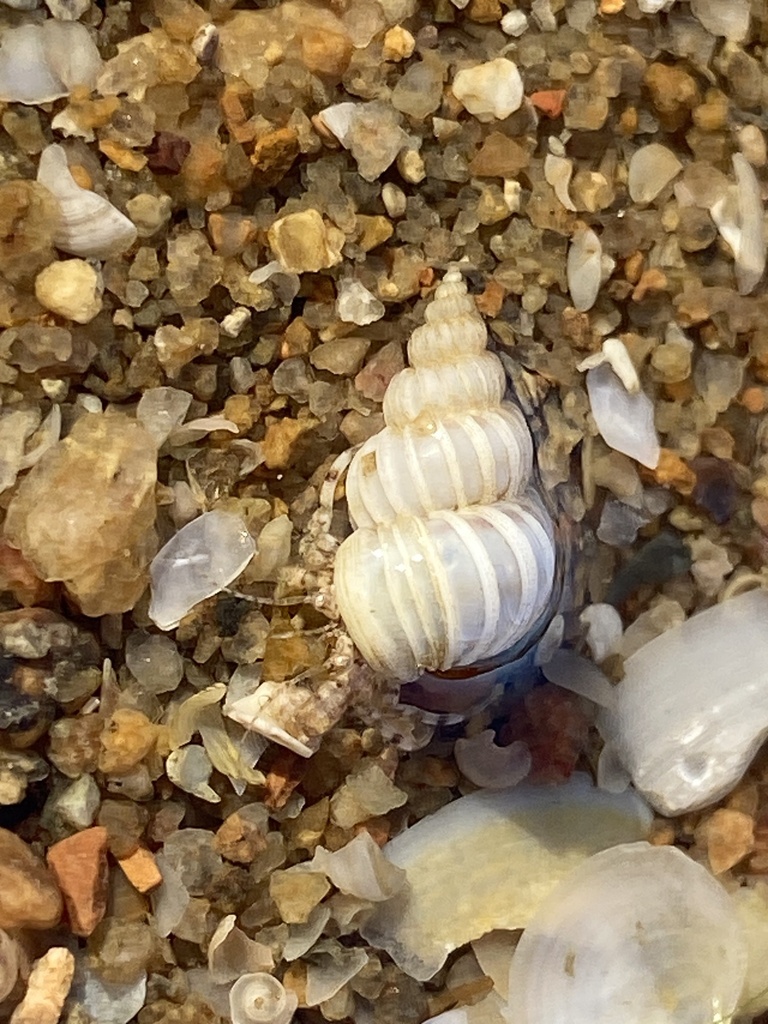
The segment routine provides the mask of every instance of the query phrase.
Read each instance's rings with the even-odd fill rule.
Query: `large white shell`
[[[711,803],[728,793],[742,776],[768,732],[768,593],[763,589],[747,592],[691,617],[638,649],[624,663],[625,677],[616,689],[616,705],[600,714],[599,727],[603,737],[630,773],[635,785],[661,813],[674,816]]]
[[[60,209],[60,217],[54,236],[54,244],[64,251],[85,258],[105,259],[129,249],[137,237],[137,230],[133,223],[104,197],[77,184],[69,170],[65,150],[55,143],[44,148],[40,158],[37,180],[51,192],[58,201]]]
[[[599,852],[574,870],[548,897],[524,932],[513,957],[509,983],[509,998],[515,1024],[708,1024],[731,1019],[746,972],[746,949],[739,922],[728,894],[708,872],[677,849],[638,842]]]
[[[555,574],[555,550],[552,522],[532,484],[532,439],[519,409],[503,401],[505,375],[498,357],[486,350],[487,331],[457,268],[448,271],[425,313],[426,323],[414,331],[407,348],[411,365],[393,377],[384,399],[385,428],[363,445],[351,462],[346,488],[351,517],[357,529],[341,546],[336,556],[335,585],[339,610],[355,643],[374,668],[404,682],[416,678],[423,669],[443,670],[489,658],[517,644],[546,613]]]
[[[383,847],[388,860],[406,870],[407,890],[377,907],[360,932],[368,942],[385,949],[405,972],[422,981],[432,977],[452,950],[492,930],[524,927],[556,883],[592,853],[616,844],[646,838],[653,818],[648,806],[631,790],[618,796],[596,789],[586,776],[578,774],[562,785],[549,787],[521,784],[507,791],[481,791],[459,799],[420,821]]]

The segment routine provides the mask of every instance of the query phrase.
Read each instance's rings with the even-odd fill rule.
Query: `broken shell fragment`
[[[630,159],[628,178],[628,190],[631,198],[634,202],[646,204],[652,202],[661,192],[683,169],[681,163],[671,150],[658,143],[652,143],[637,150]]]
[[[625,677],[615,690],[617,704],[600,715],[598,726],[610,752],[618,757],[630,774],[635,785],[662,814],[673,816],[710,804],[727,794],[742,776],[768,733],[768,635],[764,626],[768,617],[768,591],[754,589],[699,613],[642,646],[624,662]]]
[[[568,286],[574,308],[582,312],[588,311],[594,305],[601,285],[603,268],[603,255],[600,240],[592,229],[582,225],[575,232],[568,252],[566,270]]]
[[[731,1019],[743,984],[747,960],[746,948],[737,914],[725,889],[705,870],[677,849],[640,842],[618,846],[593,855],[554,889],[525,930],[511,961],[509,995],[516,1024],[546,1024],[566,1020],[571,1024],[641,1024],[700,1024]]]
[[[653,817],[645,802],[631,790],[617,796],[597,790],[586,775],[576,774],[564,785],[550,787],[521,784],[511,790],[477,792],[459,799],[417,823],[383,847],[388,860],[405,870],[408,884],[406,890],[378,906],[360,931],[368,942],[386,950],[403,970],[417,980],[431,979],[453,949],[494,929],[524,928],[555,883],[594,852],[618,844],[646,837]],[[446,900],[446,893],[466,893],[466,898]]]
[[[766,245],[763,229],[764,212],[760,185],[754,170],[743,154],[737,152],[731,159],[737,183],[728,189],[724,195],[713,204],[710,212],[721,236],[733,250],[738,291],[744,296],[752,292],[763,276],[766,260]]]
[[[232,513],[216,510],[203,514],[181,529],[156,555],[150,566],[152,596],[148,615],[163,631],[175,628],[181,620],[196,604],[219,593],[238,577],[250,561],[256,550],[255,543],[242,519]]]
[[[49,19],[41,23],[26,23],[6,30],[0,37],[0,100],[31,105],[49,102],[68,95],[74,86],[93,87],[102,67],[101,57],[94,41],[85,25],[78,22]]]
[[[105,259],[123,252],[131,246],[137,237],[137,229],[130,220],[106,199],[98,194],[77,184],[70,171],[64,149],[55,143],[42,150],[36,179],[59,201],[60,217],[54,236],[54,244],[63,251],[85,258]]]
[[[657,466],[660,456],[660,446],[654,423],[654,404],[643,391],[629,393],[608,362],[587,371],[586,381],[591,410],[598,430],[604,441],[613,449],[634,459],[652,469]]]

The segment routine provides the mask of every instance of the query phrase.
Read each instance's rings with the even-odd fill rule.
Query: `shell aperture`
[[[425,670],[443,671],[493,657],[518,643],[544,615],[553,589],[556,559],[553,523],[533,483],[533,441],[521,411],[503,400],[506,378],[499,357],[486,349],[487,330],[457,267],[450,268],[425,311],[425,323],[414,331],[408,344],[409,366],[392,378],[384,400],[385,427],[365,443],[352,459],[347,480],[348,507],[354,530],[337,551],[334,579],[338,607],[353,640],[371,667],[406,683]]]

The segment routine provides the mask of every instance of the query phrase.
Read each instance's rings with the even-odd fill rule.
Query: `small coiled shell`
[[[339,610],[356,645],[374,668],[404,682],[414,679],[425,669],[443,671],[493,657],[519,643],[545,615],[553,587],[556,560],[553,523],[533,483],[533,448],[530,433],[519,408],[503,401],[506,379],[500,360],[486,349],[487,331],[457,267],[449,270],[426,310],[425,324],[415,330],[408,344],[409,366],[392,379],[384,400],[385,428],[363,445],[352,461],[347,480],[348,505],[355,532],[343,542],[337,554],[334,580]]]
[[[255,972],[243,975],[233,984],[229,994],[230,1012],[233,1024],[289,1024],[299,1003],[296,994],[287,990],[277,978],[265,972]]]

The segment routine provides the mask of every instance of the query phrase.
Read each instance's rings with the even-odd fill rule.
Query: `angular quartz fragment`
[[[548,787],[522,784],[508,791],[478,792],[459,799],[417,823],[383,848],[391,862],[405,870],[408,884],[404,892],[377,906],[361,931],[367,941],[386,950],[402,970],[419,980],[431,979],[453,949],[494,929],[524,928],[542,900],[569,871],[593,853],[617,844],[646,837],[653,816],[644,801],[630,790],[618,797],[594,788],[586,775],[575,775],[564,785]]]
[[[20,549],[42,580],[61,580],[86,615],[96,616],[131,610],[143,591],[147,581],[146,570],[156,546],[154,527],[155,512],[156,448],[150,435],[137,423],[120,413],[88,413],[76,422],[68,437],[52,446],[22,481],[8,508],[4,533],[12,545]]]
[[[196,604],[218,593],[238,577],[254,555],[256,546],[242,519],[231,513],[216,510],[203,514],[181,529],[160,551],[151,563],[152,597],[148,615],[160,628],[166,630],[174,628]]]
[[[768,634],[764,626],[768,618],[768,593],[761,588],[716,605],[671,628],[638,649],[624,663],[624,678],[616,689],[616,706],[603,712],[598,725],[609,749],[616,754],[631,775],[634,783],[659,812],[673,817],[716,801],[729,792],[740,779],[768,733]]]

